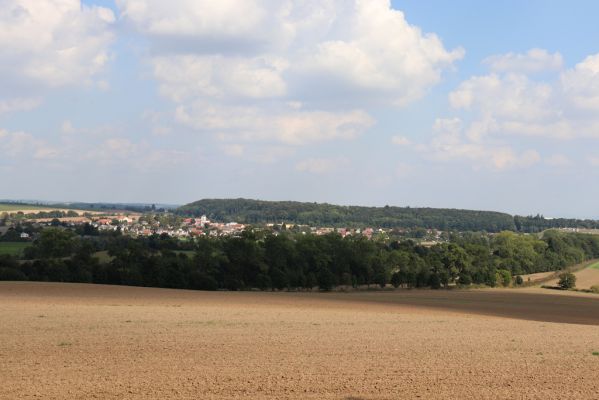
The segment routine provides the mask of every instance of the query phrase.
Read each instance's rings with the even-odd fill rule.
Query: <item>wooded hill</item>
[[[524,217],[498,212],[453,209],[398,207],[391,206],[379,207],[344,206],[321,203],[312,203],[288,201],[268,201],[245,199],[204,199],[180,207],[174,212],[183,216],[197,217],[204,215],[213,220],[228,222],[233,221],[248,224],[283,223],[316,226],[349,227],[361,227],[368,226],[386,228],[419,228],[461,231],[478,231],[497,232],[506,230],[524,232],[538,232],[552,228],[599,228],[599,222],[592,220],[560,219],[546,219],[539,215]]]

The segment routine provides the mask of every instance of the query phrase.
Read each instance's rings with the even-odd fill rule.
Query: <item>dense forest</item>
[[[201,237],[192,241],[179,241],[166,235],[134,238],[115,233],[101,234],[90,227],[79,232],[67,229],[45,228],[34,243],[24,251],[27,261],[19,261],[9,256],[0,256],[0,280],[20,280],[81,282],[211,290],[288,289],[295,290],[330,289],[337,286],[357,287],[363,285],[442,288],[451,285],[483,284],[491,286],[512,284],[512,277],[521,274],[555,270],[599,256],[599,236],[548,231],[541,237],[505,232],[493,235],[472,233],[452,234],[450,241],[429,247],[421,246],[412,241],[392,242],[368,240],[362,237],[343,237],[334,233],[322,236],[297,234],[274,234],[262,231],[248,230],[238,237]],[[97,252],[105,253],[101,261]]]
[[[267,201],[243,199],[204,199],[181,207],[175,210],[178,215],[198,217],[204,215],[213,220],[229,222],[233,221],[248,224],[273,223],[289,223],[314,226],[359,227],[370,226],[382,228],[421,228],[442,230],[499,232],[506,230],[522,232],[540,232],[546,229],[567,227],[590,228],[599,228],[599,220],[547,219],[541,216],[515,217],[501,212],[427,208],[396,207],[392,206],[378,207],[342,206],[337,205],[283,201]]]

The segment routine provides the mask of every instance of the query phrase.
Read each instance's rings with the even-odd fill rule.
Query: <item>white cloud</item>
[[[276,0],[245,0],[241,2],[233,0],[172,0],[167,2],[160,0],[116,0],[122,16],[131,22],[141,32],[157,40],[159,45],[161,40],[176,42],[175,45],[201,52],[209,52],[214,50],[240,52],[270,48],[293,33],[291,26],[287,26],[286,18],[289,12],[289,2]]]
[[[505,144],[464,138],[462,121],[458,118],[450,119],[437,119],[433,127],[435,134],[431,142],[417,147],[428,159],[441,162],[458,161],[466,161],[476,168],[490,168],[494,170],[502,170],[531,167],[542,159],[537,151],[531,149],[519,152]]]
[[[300,161],[296,165],[296,170],[302,172],[307,172],[315,174],[325,174],[347,168],[349,164],[349,162],[346,158],[340,157],[338,158],[312,158]]]
[[[21,131],[12,132],[6,130],[0,129],[0,153],[5,157],[22,160],[35,159],[45,159],[54,158],[59,155],[59,150],[56,148],[51,146],[46,142],[36,138],[29,133]]]
[[[473,77],[461,83],[458,88],[449,94],[450,104],[456,109],[464,112],[468,121],[467,136],[474,140],[479,140],[488,135],[517,135],[566,139],[585,137],[599,137],[599,117],[597,113],[599,109],[599,54],[588,57],[573,68],[562,72],[554,79],[539,80],[522,73],[491,74]]]
[[[84,150],[82,154],[77,159],[82,162],[87,162],[92,161],[101,165],[108,166],[123,166],[135,169],[139,171],[147,171],[178,166],[190,161],[194,156],[194,151],[190,150],[186,151],[171,149],[158,148],[145,141],[133,141],[127,138],[119,137],[111,137],[98,144],[91,146],[85,144],[80,144],[78,148],[78,153]]]
[[[578,64],[572,69],[565,72],[561,78],[561,84],[565,94],[574,106],[583,110],[594,111],[599,111],[599,53],[586,58],[585,60]]]
[[[391,8],[390,0],[308,0],[304,1],[278,0],[216,1],[206,0],[116,0],[123,20],[145,37],[150,49],[147,59],[161,94],[175,103],[175,121],[197,131],[213,135],[227,144],[220,148],[226,154],[260,162],[278,158],[268,156],[278,152],[248,150],[248,144],[268,146],[299,146],[327,141],[353,139],[368,130],[376,121],[364,110],[374,104],[401,105],[421,98],[464,53],[462,49],[447,50],[436,35],[423,32],[407,22],[402,12]]]
[[[399,146],[406,146],[411,144],[411,141],[407,137],[399,135],[396,135],[391,138],[391,142],[396,145]]]
[[[323,38],[299,57],[299,74],[303,73],[327,86],[329,82],[341,88],[341,92],[351,90],[378,93],[387,97],[395,104],[402,105],[422,97],[429,88],[440,81],[442,70],[450,66],[464,55],[463,49],[447,51],[435,34],[422,34],[419,28],[409,24],[401,11],[393,10],[388,0],[370,0],[368,1],[345,2],[346,7],[339,12],[333,34]]]
[[[70,120],[66,120],[62,122],[61,127],[60,129],[63,134],[67,134],[68,135],[72,134],[76,132],[76,130],[71,121]]]
[[[114,38],[109,28],[115,19],[111,10],[102,7],[82,5],[79,0],[4,0],[0,9],[0,58],[2,62],[0,66],[0,81],[6,87],[54,87],[67,85],[88,83],[102,70],[110,57],[108,48]]]
[[[40,98],[36,97],[37,98],[16,98],[5,100],[0,100],[0,114],[10,113],[24,111],[29,111],[36,108],[40,105],[42,101]]]
[[[560,53],[556,52],[552,54],[546,50],[537,48],[529,50],[526,54],[510,53],[499,55],[494,55],[483,60],[483,64],[488,65],[491,70],[498,72],[514,72],[531,73],[550,70],[560,70],[563,65],[563,59]]]
[[[217,133],[222,140],[232,141],[275,141],[291,145],[300,145],[338,139],[352,139],[361,134],[373,124],[372,118],[364,112],[359,110],[344,112],[307,111],[288,108],[281,110],[267,110],[256,107],[232,107],[211,105],[204,103],[195,103],[190,106],[179,106],[176,113],[176,117],[179,122],[202,131]]]
[[[219,56],[187,55],[153,57],[152,62],[155,76],[160,83],[161,93],[176,102],[180,102],[200,97],[211,97],[219,99],[230,97],[263,98],[284,96],[286,90],[286,85],[281,75],[288,65],[285,60],[272,57],[258,57],[250,59],[237,57],[231,58]]]

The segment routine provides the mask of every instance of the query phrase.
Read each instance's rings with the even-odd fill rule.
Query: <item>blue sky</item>
[[[20,0],[9,0],[0,14],[0,136],[0,198],[84,201],[183,203],[206,197],[241,197],[367,205],[399,205],[488,209],[516,213],[599,218],[595,200],[599,193],[599,153],[599,27],[595,22],[599,4],[589,1],[403,1],[369,0],[288,1],[132,0],[46,0],[33,3]]]

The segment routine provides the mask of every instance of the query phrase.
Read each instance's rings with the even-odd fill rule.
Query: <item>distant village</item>
[[[30,233],[48,226],[76,228],[86,226],[92,227],[100,232],[116,232],[133,237],[139,237],[157,235],[165,235],[183,240],[195,237],[204,236],[218,237],[223,236],[237,236],[247,229],[248,225],[235,222],[228,222],[212,221],[204,215],[198,218],[183,218],[170,213],[151,213],[117,212],[107,213],[67,210],[58,210],[50,212],[44,211],[32,212],[22,211],[10,213],[3,212],[0,217],[0,237],[10,228],[20,227],[20,239],[32,239]],[[360,228],[316,227],[305,225],[287,224],[283,222],[277,224],[273,223],[252,227],[256,229],[266,230],[276,235],[286,231],[301,234],[325,235],[335,232],[343,237],[352,236],[361,236],[371,239],[381,238],[388,239],[390,235],[407,235],[411,234],[411,229],[388,229],[368,227]],[[421,229],[418,237],[422,245],[433,245],[442,240],[442,231]]]

